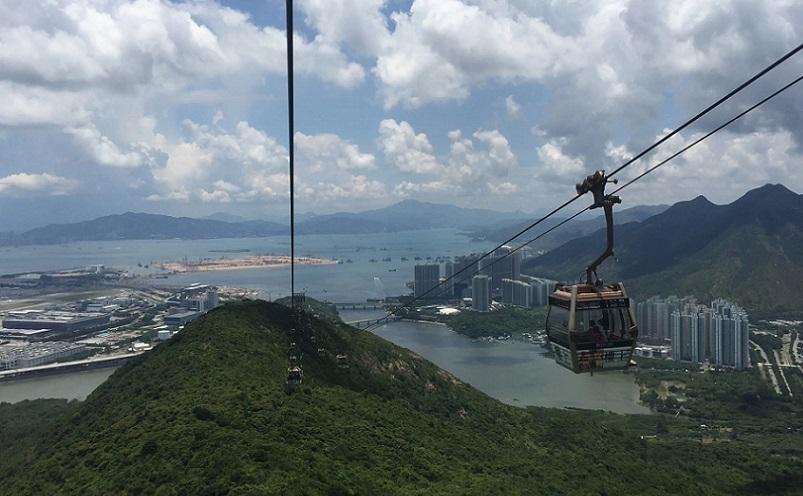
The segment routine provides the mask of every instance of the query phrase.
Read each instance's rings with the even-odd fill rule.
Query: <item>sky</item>
[[[295,1],[296,207],[299,212],[357,211],[385,206],[407,198],[508,211],[542,212],[573,196],[575,183],[597,168],[611,170],[801,42],[803,35],[803,3],[796,1],[740,0],[654,2],[650,0],[536,1],[514,0],[299,0]],[[250,218],[282,219],[288,211],[288,144],[283,1],[47,0],[36,2],[0,1],[0,231],[132,211],[194,216],[225,212]],[[718,203],[733,201],[750,188],[777,182],[803,193],[803,84],[621,193],[626,205],[670,203],[702,194]],[[799,55],[620,175],[626,180],[803,73],[803,53]]]

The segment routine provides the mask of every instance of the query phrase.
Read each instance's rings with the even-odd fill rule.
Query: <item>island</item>
[[[216,259],[206,258],[191,260],[155,262],[151,265],[175,273],[217,271],[221,270],[252,269],[281,267],[290,265],[290,256],[284,255],[258,255],[242,258],[220,258]],[[305,256],[295,257],[295,263],[299,265],[324,265],[337,264],[337,260]]]

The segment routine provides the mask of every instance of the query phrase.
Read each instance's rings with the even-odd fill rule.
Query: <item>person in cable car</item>
[[[605,251],[586,267],[586,280],[582,283],[559,283],[549,298],[549,309],[546,328],[548,341],[557,363],[568,368],[576,373],[623,369],[630,366],[638,332],[629,299],[622,283],[604,283],[597,275],[597,269],[602,262],[613,255],[613,206],[622,202],[617,196],[605,194],[604,189],[608,179],[601,169],[576,186],[579,195],[591,192],[594,198],[593,208],[603,208],[607,227],[607,245]]]
[[[589,320],[589,334],[593,342],[599,344],[603,343],[606,339],[605,335],[600,328],[600,326],[596,324],[595,320]]]

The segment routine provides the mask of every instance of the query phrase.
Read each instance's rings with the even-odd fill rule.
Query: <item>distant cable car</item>
[[[303,369],[299,366],[289,366],[287,372],[287,376],[286,383],[290,386],[294,386],[301,385],[303,380]]]
[[[347,369],[349,368],[349,364],[347,355],[343,354],[337,354],[336,359],[337,367],[341,369]]]
[[[586,282],[578,284],[559,284],[549,298],[549,310],[547,318],[546,331],[556,362],[578,373],[605,370],[623,369],[630,366],[638,332],[630,302],[622,283],[605,284],[596,274],[597,267],[613,253],[613,205],[621,202],[619,197],[605,194],[605,184],[609,181],[601,169],[576,186],[578,194],[593,193],[594,203],[591,208],[604,208],[607,231],[607,249],[586,268]]]

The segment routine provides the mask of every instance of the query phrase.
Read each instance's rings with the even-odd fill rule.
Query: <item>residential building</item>
[[[490,310],[491,294],[491,278],[485,275],[475,275],[472,280],[472,308],[477,311],[482,312],[487,312]]]
[[[422,297],[431,298],[440,296],[444,293],[440,291],[432,291],[440,282],[440,266],[437,264],[426,264],[422,265],[416,265],[414,269],[414,296],[418,298]]]

